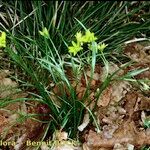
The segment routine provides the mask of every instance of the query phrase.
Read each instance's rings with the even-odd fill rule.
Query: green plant
[[[144,120],[144,128],[150,128],[150,119],[148,118]]]
[[[150,150],[150,147],[149,146],[145,146],[140,149],[142,150]]]
[[[6,1],[2,3],[2,8],[7,10],[1,18],[4,22],[0,24],[0,29],[5,31],[7,34],[7,45],[5,51],[11,59],[18,67],[22,69],[23,78],[24,82],[28,79],[30,85],[36,89],[38,93],[33,95],[36,101],[37,100],[48,105],[51,110],[51,119],[48,127],[53,131],[59,128],[66,130],[71,138],[76,138],[78,133],[77,128],[82,120],[85,109],[87,109],[92,115],[92,111],[87,108],[84,103],[89,94],[90,81],[88,84],[86,91],[81,103],[77,97],[76,92],[73,87],[65,72],[65,67],[71,67],[74,73],[74,78],[78,79],[78,75],[83,71],[84,73],[84,67],[90,65],[92,69],[91,74],[91,80],[93,75],[95,66],[96,63],[100,63],[105,66],[107,71],[106,78],[101,87],[98,96],[100,96],[101,92],[107,87],[112,80],[113,75],[111,76],[108,75],[109,65],[109,59],[115,52],[120,53],[119,47],[127,40],[135,36],[138,37],[143,36],[141,35],[149,30],[150,19],[146,19],[142,22],[132,21],[132,16],[141,9],[149,6],[149,2],[144,2],[137,8],[131,9],[131,11],[127,13],[125,12],[126,8],[131,7],[130,2],[69,2],[65,1],[61,2],[44,1],[40,0],[41,1],[33,1],[29,2],[23,1],[8,2]],[[51,91],[54,89],[50,86],[49,82],[54,82],[55,84],[59,84],[59,88],[64,91],[62,96],[55,95],[56,99],[51,98]],[[73,46],[67,46],[71,42],[74,35],[75,35],[77,41],[72,43]],[[131,72],[124,77],[124,79],[135,75],[135,72]],[[70,93],[70,97],[67,96],[64,90],[64,84],[66,89]],[[73,53],[73,56],[68,54],[68,47],[70,53]],[[145,70],[138,70],[136,74],[137,74]],[[83,29],[85,30],[85,34],[83,35]]]

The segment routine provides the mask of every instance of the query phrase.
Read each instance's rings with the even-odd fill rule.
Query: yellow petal
[[[4,32],[2,32],[0,38],[0,47],[6,47],[6,33]]]
[[[93,33],[88,30],[86,30],[86,32],[84,36],[83,37],[83,42],[86,42],[84,43],[88,42],[92,42],[98,39],[97,38],[97,37],[94,36],[94,33]]]
[[[75,36],[77,40],[77,42],[82,42],[82,35],[81,31],[79,32],[77,32]]]

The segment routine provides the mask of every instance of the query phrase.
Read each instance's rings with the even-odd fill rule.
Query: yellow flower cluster
[[[97,37],[95,37],[94,33],[90,32],[90,30],[86,30],[85,35],[82,35],[81,31],[76,33],[75,37],[76,37],[77,42],[75,43],[76,42],[72,41],[72,46],[69,46],[68,48],[70,53],[73,53],[74,56],[80,51],[84,48],[81,46],[85,43],[90,43],[97,40]],[[97,49],[101,50],[102,51],[107,45],[106,46],[103,42],[103,44],[98,45]]]
[[[78,52],[83,49],[80,43],[78,41],[76,44],[73,40],[72,43],[73,46],[69,46],[69,52],[72,53],[73,53],[74,57],[77,53]]]
[[[5,32],[1,32],[0,39],[0,48],[5,47],[6,47],[6,33]]]
[[[72,42],[72,46],[69,46],[68,48],[70,53],[73,53],[74,57],[77,53],[78,52],[83,49],[82,47],[83,43],[89,43],[94,41],[98,39],[94,36],[94,33],[93,33],[88,30],[87,29],[85,35],[82,35],[81,31],[76,33],[75,37],[76,37],[77,42],[76,44],[73,40]]]
[[[82,35],[81,31],[76,33],[75,38],[76,36],[77,42],[81,42],[81,44],[84,43],[89,43],[94,41],[97,40],[97,37],[94,36],[94,33],[93,33],[88,30],[87,29],[85,35]]]

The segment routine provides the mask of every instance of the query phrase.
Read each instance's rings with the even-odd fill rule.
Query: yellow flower
[[[40,35],[44,36],[45,38],[49,38],[49,34],[47,28],[45,26],[42,31],[39,31]]]
[[[107,44],[103,43],[98,45],[98,50],[102,51],[109,45]]]
[[[97,38],[97,37],[94,36],[94,33],[93,33],[88,30],[86,30],[86,32],[84,36],[82,37],[82,41],[86,43],[88,42],[92,42],[98,39]]]
[[[81,42],[82,44],[82,35],[81,31],[79,32],[77,32],[75,36],[77,40],[77,42]]]
[[[6,47],[6,33],[5,32],[1,32],[0,41],[0,49],[2,47]]]
[[[72,43],[73,46],[69,46],[68,48],[70,53],[73,53],[74,57],[77,53],[78,52],[83,49],[79,43],[77,42],[76,44],[73,40]]]

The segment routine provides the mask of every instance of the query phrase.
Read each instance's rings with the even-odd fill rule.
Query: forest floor
[[[78,128],[80,131],[80,136],[79,138],[81,142],[79,145],[67,137],[67,133],[64,131],[57,131],[51,140],[55,141],[53,150],[73,150],[77,149],[90,150],[124,150],[143,149],[145,145],[145,150],[150,144],[150,82],[144,82],[144,80],[150,79],[150,49],[146,48],[141,44],[135,43],[131,43],[126,46],[124,50],[124,54],[135,62],[135,63],[122,69],[116,74],[119,78],[128,72],[132,72],[136,69],[141,69],[148,68],[144,71],[133,78],[140,83],[127,80],[118,80],[111,82],[99,98],[97,102],[97,106],[94,112],[100,126],[100,132],[96,127],[95,123],[89,123],[89,113],[85,111],[83,122]],[[10,78],[11,73],[8,68],[7,70],[1,70],[0,75],[0,98],[3,99],[7,97],[11,98],[12,102],[7,105],[7,101],[1,103],[0,116],[0,133],[3,138],[0,142],[1,150],[12,149],[18,150],[25,149],[36,149],[37,147],[36,142],[31,144],[31,141],[37,141],[41,137],[43,132],[46,128],[47,124],[36,120],[42,120],[44,121],[48,119],[50,115],[50,111],[47,106],[36,101],[24,101],[28,97],[29,99],[29,92],[21,90],[17,82]],[[96,64],[94,75],[90,87],[90,99],[92,102],[89,107],[89,109],[94,107],[95,102],[95,95],[97,91],[97,87],[102,83],[106,74],[106,69],[99,64]],[[75,87],[72,79],[72,84],[76,90],[79,99],[82,98],[86,88],[85,84],[85,80],[83,76],[81,76],[81,82]],[[109,62],[109,74],[113,73],[121,67],[119,64]],[[58,85],[53,85],[55,94],[61,95],[61,91],[58,89]],[[49,149],[48,144],[42,144],[41,149],[45,150]],[[39,114],[47,114],[44,116],[35,116],[34,120],[30,115]],[[87,67],[87,77],[90,73],[90,69]],[[71,76],[71,71],[67,70],[67,75]],[[15,100],[19,98],[19,101]]]

